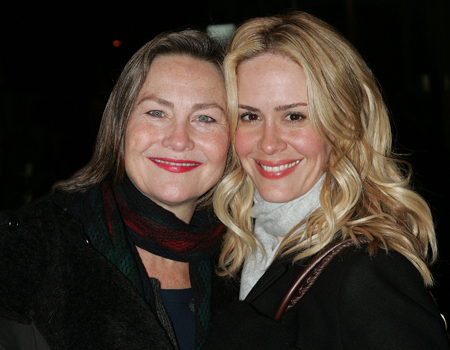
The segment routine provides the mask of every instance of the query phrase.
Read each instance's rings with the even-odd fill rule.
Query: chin
[[[275,203],[284,203],[292,200],[296,198],[291,198],[290,196],[283,194],[277,191],[259,191],[258,189],[258,191],[263,199],[268,202]]]

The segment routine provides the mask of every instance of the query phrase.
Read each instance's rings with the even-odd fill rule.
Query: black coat
[[[293,265],[290,259],[278,260],[272,264],[250,292],[244,302],[235,303],[229,311],[221,314],[214,323],[206,349],[210,350],[228,349],[264,350],[285,349],[318,350],[368,350],[393,349],[416,350],[449,350],[450,345],[444,330],[441,317],[417,269],[404,257],[398,253],[381,250],[372,258],[364,249],[348,248],[333,259],[306,294],[292,309],[287,311],[280,322],[276,322],[271,319],[285,292],[303,267],[301,262]],[[220,345],[227,339],[233,339],[225,346]]]
[[[58,206],[50,197],[39,203],[12,215],[0,214],[0,317],[24,324],[32,323],[43,336],[52,349],[173,349],[173,346],[153,311],[129,280],[111,263],[103,256],[93,249],[87,240],[80,222],[73,218],[65,209]],[[221,286],[219,291],[215,290],[213,303],[219,303],[222,296],[226,294]],[[28,332],[33,333],[33,328],[29,327]],[[215,280],[219,286],[221,281]]]

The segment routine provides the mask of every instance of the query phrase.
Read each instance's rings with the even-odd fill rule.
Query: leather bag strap
[[[356,243],[351,237],[344,240],[339,240],[329,245],[319,253],[303,268],[286,292],[272,318],[277,321],[280,320],[284,313],[295,305],[311,287],[325,267],[328,265],[331,260],[343,250],[351,246],[356,245]],[[367,238],[362,236],[357,236],[357,239],[360,244],[368,243],[371,241]]]

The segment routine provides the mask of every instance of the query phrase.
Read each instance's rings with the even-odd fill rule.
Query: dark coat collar
[[[293,256],[289,255],[277,259],[272,263],[263,275],[258,281],[249,293],[245,299],[246,302],[251,303],[255,300],[278,281],[288,274],[289,276],[294,275],[296,276],[303,269],[303,264],[299,263],[292,263],[293,259]]]

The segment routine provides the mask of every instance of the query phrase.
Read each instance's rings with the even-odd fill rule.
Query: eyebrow
[[[210,103],[199,103],[194,105],[191,109],[194,113],[194,111],[203,110],[207,109],[216,108],[220,110],[224,113],[225,113],[225,111],[221,106],[214,102]]]
[[[143,98],[135,105],[138,106],[147,101],[154,101],[161,105],[171,108],[174,108],[174,103],[157,97],[152,96],[148,96]],[[194,104],[194,105],[191,109],[192,112],[213,108],[217,108],[223,112],[225,114],[225,110],[218,104],[214,102],[210,102],[212,103],[200,103]]]
[[[238,108],[244,109],[252,112],[259,112],[260,110],[254,107],[249,106],[245,105],[238,105]]]
[[[286,105],[277,106],[274,110],[278,112],[280,111],[284,111],[289,110],[296,107],[303,106],[307,106],[307,104],[302,102],[298,102],[300,103],[294,103]]]
[[[173,108],[174,106],[174,104],[172,102],[159,98],[152,96],[149,96],[141,98],[137,104],[136,102],[136,106],[138,106],[147,101],[154,101],[161,105]]]
[[[278,112],[280,111],[284,111],[289,110],[296,107],[303,106],[307,106],[307,103],[301,102],[297,102],[299,103],[294,103],[286,105],[281,105],[274,108],[274,110]],[[240,105],[237,107],[253,112],[258,112],[261,111],[257,108],[246,105]]]

